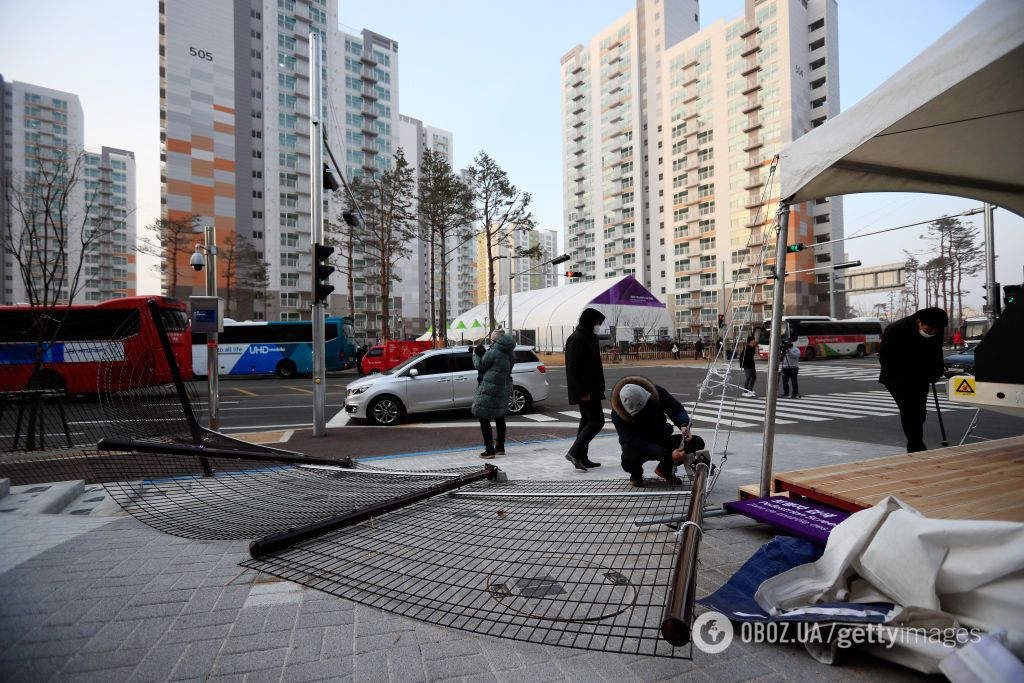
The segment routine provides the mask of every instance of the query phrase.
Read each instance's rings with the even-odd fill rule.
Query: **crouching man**
[[[625,376],[614,386],[611,397],[612,418],[621,448],[621,466],[630,476],[630,483],[637,487],[643,486],[643,463],[654,461],[658,463],[654,473],[671,485],[679,485],[683,482],[672,473],[674,465],[683,464],[687,454],[704,449],[704,442],[699,436],[688,434],[690,420],[682,404],[665,389],[640,376]],[[683,432],[675,435],[673,425]]]

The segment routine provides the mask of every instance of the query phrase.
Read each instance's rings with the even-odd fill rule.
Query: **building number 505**
[[[207,61],[213,61],[213,54],[205,50],[199,49],[195,47],[189,47],[190,55]]]

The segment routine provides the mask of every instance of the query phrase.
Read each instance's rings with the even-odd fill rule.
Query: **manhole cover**
[[[637,591],[626,576],[613,569],[581,560],[577,556],[543,553],[531,555],[503,565],[487,577],[487,589],[493,599],[507,610],[525,616],[552,621],[594,622],[612,617],[631,608],[636,601]]]

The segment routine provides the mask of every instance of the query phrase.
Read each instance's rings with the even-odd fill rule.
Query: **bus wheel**
[[[297,369],[293,361],[286,359],[278,363],[275,370],[275,374],[282,379],[293,379],[297,374]]]
[[[51,370],[43,370],[40,374],[38,382],[40,390],[53,391],[62,393],[66,393],[66,384],[63,378],[58,372]]]
[[[402,420],[403,410],[401,403],[395,398],[388,396],[383,396],[374,400],[370,405],[367,412],[370,420],[373,424],[384,426],[389,426],[397,424]]]
[[[816,355],[815,349],[812,347],[807,347],[805,354],[805,361],[812,361],[815,359]]]
[[[866,349],[864,345],[858,345],[856,352],[856,357],[861,358],[866,357]]]

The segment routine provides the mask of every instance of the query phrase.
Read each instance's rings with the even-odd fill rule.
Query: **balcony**
[[[370,107],[364,107],[361,111],[361,115],[365,118],[375,119],[379,117],[374,107]]]
[[[762,127],[762,122],[759,117],[755,116],[748,120],[748,122],[742,130],[745,133],[749,133],[754,131]]]
[[[378,81],[375,69],[367,69],[361,72],[361,76],[363,81],[369,83],[377,83]]]
[[[763,186],[764,183],[760,175],[754,176],[752,175],[748,180],[747,184],[743,188],[748,191],[756,189]]]
[[[739,37],[744,40],[749,38],[755,35],[761,31],[760,25],[755,24],[748,27],[741,33]]]
[[[747,77],[761,70],[762,68],[760,64],[754,63],[747,67],[747,68],[740,72],[741,76]]]
[[[378,62],[374,56],[371,50],[364,50],[361,56],[362,63],[374,68],[378,66]]]
[[[742,149],[746,152],[750,152],[759,148],[763,146],[763,142],[759,136],[751,136],[751,139],[746,143]]]
[[[369,87],[364,87],[362,91],[362,97],[365,99],[374,100],[374,101],[378,100],[378,96],[376,92],[375,88]]]
[[[750,98],[746,107],[740,111],[745,114],[749,114],[756,111],[761,108],[762,108],[762,104],[759,98],[755,97]]]
[[[743,95],[749,95],[753,93],[762,88],[762,84],[759,82],[749,82],[750,79],[748,79],[748,84],[746,88],[742,91],[741,91]]]
[[[755,54],[762,49],[760,45],[756,44],[752,44],[747,47],[744,51],[740,53],[740,57],[746,58]]]

